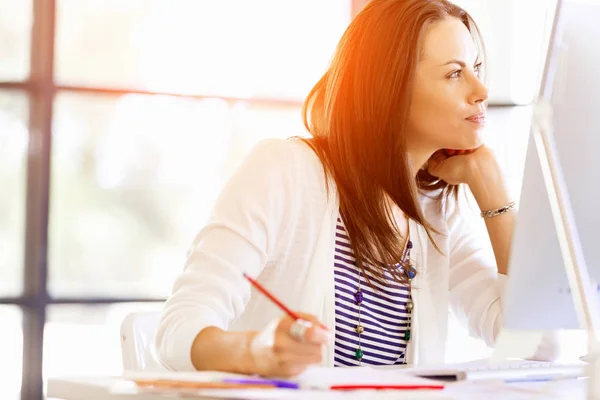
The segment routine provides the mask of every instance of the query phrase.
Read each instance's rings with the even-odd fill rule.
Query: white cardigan
[[[166,367],[173,370],[194,370],[190,354],[194,338],[204,327],[213,326],[228,330],[259,330],[283,313],[242,277],[244,271],[255,277],[292,309],[313,314],[334,330],[334,282],[333,271],[335,227],[339,204],[335,187],[332,180],[327,193],[322,163],[314,152],[303,142],[268,139],[257,145],[226,184],[217,201],[209,222],[196,236],[183,272],[175,282],[172,295],[166,302],[156,336],[157,357]],[[502,323],[501,295],[505,276],[498,274],[487,238],[467,216],[475,215],[474,209],[461,205],[461,213],[441,214],[436,202],[425,196],[421,196],[424,216],[440,233],[433,236],[441,253],[430,243],[424,228],[411,221],[411,238],[414,242],[413,255],[418,273],[413,282],[414,307],[412,325],[412,338],[407,350],[407,362],[413,364],[444,363],[449,307],[473,335],[492,345]],[[323,364],[333,366],[333,349],[329,348]]]

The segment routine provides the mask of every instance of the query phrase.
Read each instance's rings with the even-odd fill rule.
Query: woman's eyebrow
[[[451,64],[456,64],[463,68],[466,68],[466,63],[463,61],[457,59],[453,59],[439,66],[445,66]],[[479,58],[477,58],[474,64],[476,64],[479,62]]]

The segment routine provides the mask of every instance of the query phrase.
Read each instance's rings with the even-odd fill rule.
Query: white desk
[[[246,399],[304,399],[308,398],[312,400],[363,399],[396,399],[400,397],[404,399],[427,399],[476,400],[565,399],[573,400],[585,399],[584,380],[563,380],[565,381],[526,383],[468,382],[449,383],[444,390],[428,391],[391,391],[328,392],[289,390],[282,391],[273,389],[261,391],[218,390],[205,391],[202,398],[211,399],[225,399],[229,398]],[[120,378],[112,377],[50,379],[48,383],[47,397],[51,399],[70,400],[163,400],[177,398],[172,396],[154,395],[146,393],[136,393],[132,386],[131,393],[123,394],[117,394],[111,393],[113,387],[121,382]]]

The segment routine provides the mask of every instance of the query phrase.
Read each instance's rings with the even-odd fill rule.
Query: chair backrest
[[[121,337],[121,349],[123,365],[123,370],[164,371],[165,369],[158,361],[155,355],[154,348],[154,336],[159,322],[160,316],[160,312],[135,312],[127,315],[122,322],[120,331]]]

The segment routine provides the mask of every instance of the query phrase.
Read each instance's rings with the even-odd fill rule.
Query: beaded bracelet
[[[481,212],[481,217],[485,219],[486,218],[490,218],[498,216],[508,212],[512,210],[516,207],[516,203],[517,202],[513,201],[499,208],[494,209]]]

